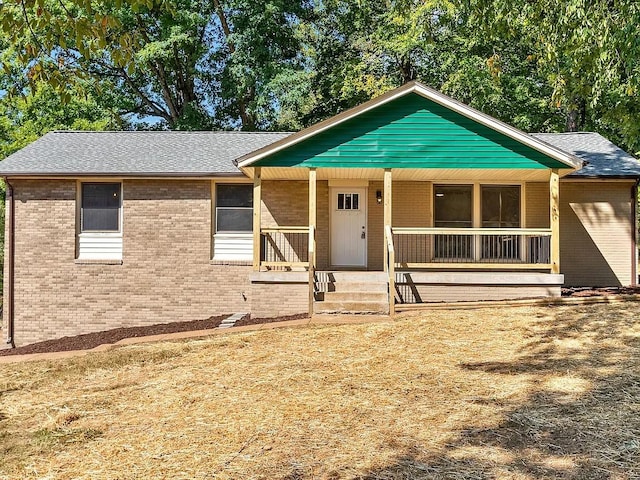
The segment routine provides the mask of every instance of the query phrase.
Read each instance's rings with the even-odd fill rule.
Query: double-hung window
[[[122,260],[122,184],[118,182],[85,182],[80,184],[79,209],[78,260]]]
[[[213,260],[232,261],[251,261],[253,257],[253,184],[229,184],[215,183],[215,221],[214,244]]]

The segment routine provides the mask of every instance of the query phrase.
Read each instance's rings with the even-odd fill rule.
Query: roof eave
[[[566,165],[575,171],[582,167],[582,160],[574,155],[567,153],[548,143],[533,137],[520,130],[453,99],[439,92],[416,81],[413,81],[362,104],[339,114],[274,143],[238,158],[234,163],[242,170],[259,160],[318,134],[332,127],[355,117],[360,114],[410,93],[416,93],[449,109],[513,139]]]
[[[169,177],[178,178],[198,178],[221,177],[241,177],[245,176],[241,171],[235,172],[140,172],[4,172],[0,171],[0,177],[10,178],[27,177],[52,178],[67,178],[72,177],[76,178],[95,177],[110,177],[145,178]]]

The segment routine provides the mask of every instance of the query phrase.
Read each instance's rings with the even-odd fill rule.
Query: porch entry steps
[[[244,317],[248,313],[235,313],[222,321],[218,328],[222,329],[227,328],[233,327],[237,321]]]
[[[389,310],[388,299],[388,289],[387,276],[384,272],[320,271],[315,274],[315,297],[314,313],[347,313],[370,314],[387,314]]]

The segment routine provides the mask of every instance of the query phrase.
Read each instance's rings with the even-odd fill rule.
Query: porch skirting
[[[559,297],[564,279],[562,274],[537,273],[532,272],[396,272],[396,299],[399,303],[450,302],[501,300],[547,297]]]

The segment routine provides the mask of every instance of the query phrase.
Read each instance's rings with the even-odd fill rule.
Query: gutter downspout
[[[632,286],[638,286],[638,252],[639,254],[638,245],[638,194],[640,182],[640,178],[638,178],[632,188],[632,227]]]
[[[5,212],[5,221],[8,212],[9,216],[8,233],[5,227],[5,230],[8,234],[8,238],[5,238],[5,248],[7,267],[7,278],[4,278],[4,282],[7,282],[5,290],[7,294],[4,304],[4,314],[7,320],[7,338],[6,343],[11,345],[11,348],[15,348],[14,335],[14,251],[15,243],[14,238],[15,224],[14,220],[15,214],[14,191],[12,186],[9,182],[7,177],[3,177],[7,188],[8,209]]]

